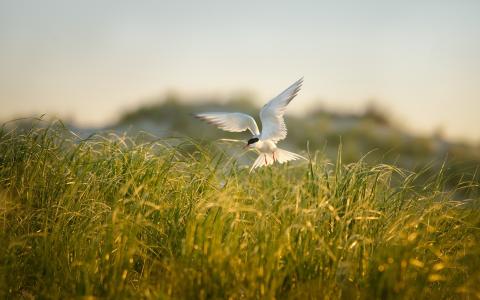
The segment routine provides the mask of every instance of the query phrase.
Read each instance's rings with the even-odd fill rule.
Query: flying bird
[[[212,112],[195,114],[194,116],[209,123],[214,125],[223,130],[231,132],[241,132],[249,130],[253,135],[247,142],[244,148],[256,149],[260,154],[251,167],[250,171],[260,167],[271,165],[276,161],[281,164],[292,160],[301,159],[306,159],[298,154],[278,148],[277,143],[287,137],[287,128],[284,119],[284,114],[288,105],[298,93],[303,83],[303,77],[298,80],[284,91],[264,105],[260,111],[260,118],[262,126],[262,131],[260,132],[255,119],[250,115],[238,112]]]

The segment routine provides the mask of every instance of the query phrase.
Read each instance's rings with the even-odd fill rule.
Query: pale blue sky
[[[480,141],[480,125],[477,117],[480,111],[480,1],[317,1],[87,1],[0,1],[0,118],[5,119],[25,114],[46,112],[71,117],[83,124],[104,124],[116,119],[119,112],[137,105],[152,97],[174,90],[182,95],[227,96],[245,90],[253,92],[261,103],[269,99],[301,76],[305,77],[304,88],[288,110],[294,113],[319,105],[343,109],[359,109],[374,98],[408,128],[427,134],[441,125],[450,137]]]

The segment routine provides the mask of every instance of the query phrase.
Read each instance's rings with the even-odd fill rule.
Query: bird
[[[220,129],[231,132],[241,132],[249,130],[253,136],[248,139],[244,149],[253,149],[257,151],[259,155],[250,168],[250,172],[257,168],[271,165],[277,162],[281,164],[294,160],[301,159],[306,159],[300,155],[277,147],[278,142],[285,139],[287,135],[287,129],[284,118],[284,114],[288,105],[295,97],[302,87],[303,77],[291,85],[277,96],[266,103],[261,109],[259,114],[262,126],[261,133],[254,118],[247,114],[239,112],[207,112],[194,114],[195,117],[216,126]]]

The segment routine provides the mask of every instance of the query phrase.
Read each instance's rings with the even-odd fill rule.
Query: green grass
[[[352,164],[330,163],[319,153],[311,154],[311,160],[300,164],[276,166],[249,174],[248,169],[239,167],[217,146],[188,140],[162,140],[142,145],[127,137],[97,136],[82,140],[63,130],[58,123],[48,128],[35,127],[25,131],[12,131],[5,126],[0,133],[0,298],[73,298],[85,296],[104,298],[160,299],[253,298],[303,299],[314,298],[345,299],[480,298],[480,219],[478,199],[452,200],[454,191],[446,190],[444,183],[447,179],[442,173],[425,180],[421,174],[408,172],[389,165],[369,165],[361,161]],[[468,182],[460,182],[457,189],[479,190]]]

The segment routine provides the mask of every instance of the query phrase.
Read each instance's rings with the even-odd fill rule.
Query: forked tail
[[[253,164],[250,170],[250,172],[255,169],[258,168],[266,166],[271,165],[275,162],[277,162],[281,164],[290,161],[300,159],[307,159],[302,156],[298,154],[291,152],[278,148],[272,153],[263,153],[259,154],[259,155]]]

